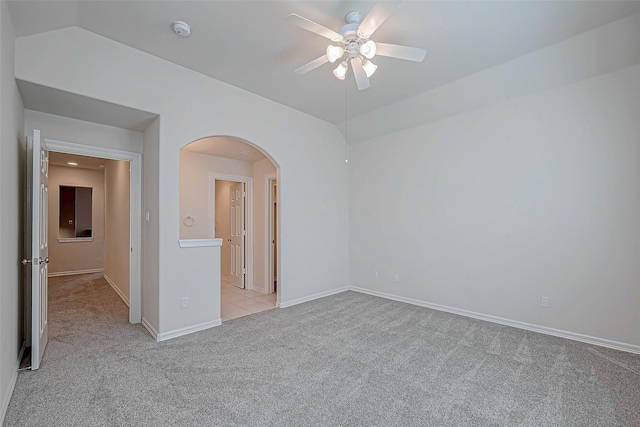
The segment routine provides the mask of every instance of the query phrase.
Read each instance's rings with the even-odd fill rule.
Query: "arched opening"
[[[220,259],[214,261],[220,263],[220,311],[222,321],[244,316],[276,307],[278,303],[278,270],[279,235],[278,214],[278,166],[269,156],[256,146],[234,137],[224,136],[213,136],[197,140],[183,147],[180,152],[180,240],[221,238]]]

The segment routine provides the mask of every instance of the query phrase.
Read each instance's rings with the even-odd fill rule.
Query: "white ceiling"
[[[366,15],[375,1],[54,1],[9,1],[10,12],[19,37],[72,26],[77,26],[189,68],[333,123],[345,121],[345,104],[350,118],[380,108],[534,51],[632,14],[640,13],[640,1],[404,1],[374,35],[373,40],[425,48],[428,52],[424,63],[416,63],[382,57],[374,58],[379,67],[371,79],[372,88],[358,92],[351,74],[345,82],[332,76],[332,64],[326,64],[302,77],[294,73],[294,69],[322,55],[327,45],[327,40],[283,21],[291,13],[297,13],[337,31],[342,26],[346,12],[354,9]],[[192,33],[189,38],[182,38],[173,33],[171,25],[175,19],[191,24]]]
[[[142,132],[148,127],[157,115],[139,110],[83,96],[21,80],[17,80],[17,84],[26,109],[67,117]]]
[[[76,155],[64,153],[53,152],[49,152],[49,164],[53,165],[73,168],[96,169],[103,169],[107,160],[102,158],[93,157]],[[68,162],[74,162],[78,165],[69,165]]]

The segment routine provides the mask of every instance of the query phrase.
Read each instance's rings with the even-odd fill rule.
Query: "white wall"
[[[0,5],[0,187],[2,203],[0,205],[0,407],[0,424],[4,417],[17,374],[19,350],[23,339],[23,303],[22,268],[18,261],[23,257],[22,236],[22,229],[24,225],[23,196],[25,153],[26,147],[22,130],[23,122],[23,105],[14,78],[14,31],[10,18],[6,2],[2,1]]]
[[[49,255],[50,259],[49,270],[49,275],[61,275],[100,270],[104,269],[105,227],[105,191],[104,170],[98,170],[50,165],[49,172],[49,210],[48,227]],[[66,186],[85,187],[92,188],[92,230],[93,240],[89,241],[59,242],[59,189],[62,185]]]
[[[206,248],[180,248],[178,242],[180,234],[179,171],[179,150],[189,143],[206,136],[219,135],[233,136],[256,145],[269,154],[280,169],[280,202],[281,214],[279,298],[286,304],[315,295],[344,289],[348,284],[348,224],[347,167],[344,161],[344,140],[334,126],[305,114],[78,28],[70,28],[17,39],[16,45],[16,75],[22,80],[137,109],[159,114],[158,192],[144,195],[151,199],[158,195],[158,240],[159,332],[166,333],[212,322],[220,318],[219,295],[215,289],[204,284],[203,278],[217,276],[219,268],[209,263],[211,251]],[[179,308],[182,296],[190,297],[191,305],[187,311]],[[57,66],[46,70],[39,66],[43,61]],[[149,154],[145,143],[145,174]],[[76,59],[91,56],[91,62]]]
[[[140,132],[74,119],[31,110],[25,110],[25,128],[28,134],[32,133],[33,129],[40,129],[42,138],[93,146],[138,153],[142,153],[143,134]]]
[[[107,160],[105,164],[104,174],[105,186],[105,224],[104,253],[104,274],[106,279],[116,288],[121,297],[129,304],[130,286],[130,210],[129,206],[130,194],[130,163],[125,161]]]
[[[144,133],[143,149],[143,169],[142,210],[143,214],[142,257],[142,323],[156,335],[160,329],[160,318],[159,303],[160,299],[159,268],[160,257],[159,238],[159,155],[160,127],[160,118],[156,118]]]
[[[190,142],[211,135],[229,135],[248,141],[270,154],[280,169],[280,200],[281,216],[279,297],[286,305],[314,295],[338,291],[348,286],[348,223],[347,168],[343,158],[344,140],[334,126],[289,108],[78,28],[69,28],[17,39],[16,45],[16,75],[22,80],[161,115],[158,130],[157,192],[147,176],[148,151],[146,138],[144,148],[145,210],[154,210],[157,201],[157,224],[147,224],[149,233],[157,232],[158,244],[150,247],[153,236],[145,238],[144,253],[157,250],[158,258],[154,264],[148,264],[154,258],[145,255],[145,270],[157,265],[157,276],[159,305],[158,332],[163,334],[209,324],[220,319],[218,290],[206,284],[206,278],[218,276],[219,267],[210,263],[212,251],[207,248],[180,248],[179,150]],[[151,272],[144,272],[143,291],[154,284]],[[191,305],[187,310],[180,309],[180,299],[185,296],[190,297]],[[44,62],[57,64],[45,70],[38,65]],[[76,59],[91,56],[91,62]]]
[[[640,180],[640,64],[594,78],[441,120],[355,145],[351,151],[350,192],[351,284],[375,291],[621,343],[631,349],[640,350],[640,286],[640,194],[638,187]],[[539,307],[542,295],[551,297],[550,309]],[[400,273],[400,283],[393,283],[393,273]],[[373,270],[381,272],[378,280],[373,279]]]

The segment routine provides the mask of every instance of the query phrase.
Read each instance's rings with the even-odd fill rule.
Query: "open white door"
[[[31,258],[23,260],[23,264],[31,264],[31,370],[38,369],[47,343],[48,329],[48,226],[48,153],[41,139],[39,130],[34,130],[33,137],[29,137],[27,143],[27,153],[30,171],[29,181],[27,191],[31,202],[28,208],[26,226],[31,226]]]
[[[244,183],[236,183],[230,187],[231,224],[230,269],[230,283],[234,286],[241,288],[245,288],[245,237],[246,233],[245,218],[245,198]]]

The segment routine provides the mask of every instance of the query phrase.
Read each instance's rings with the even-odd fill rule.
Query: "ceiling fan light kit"
[[[365,57],[368,59],[372,59],[375,55],[377,50],[376,43],[371,40],[370,40],[360,46],[360,53]]]
[[[327,58],[329,62],[334,63],[335,61],[343,56],[345,51],[343,47],[339,46],[330,45],[327,47],[326,54]]]
[[[419,62],[423,60],[426,54],[426,50],[418,48],[382,43],[375,43],[370,37],[399,4],[400,0],[392,1],[380,1],[375,4],[363,21],[359,12],[353,11],[346,14],[345,19],[347,23],[337,32],[296,14],[292,14],[287,17],[293,24],[327,38],[337,44],[329,44],[326,50],[326,54],[298,68],[294,71],[299,74],[304,74],[328,62],[334,63],[346,55],[348,57],[333,70],[334,77],[344,81],[350,63],[359,91],[370,87],[369,77],[375,73],[377,65],[369,61],[377,55]]]
[[[377,65],[376,65],[367,59],[367,60],[364,61],[362,66],[367,76],[368,77],[369,77],[374,74],[377,68]]]
[[[344,80],[347,72],[348,70],[348,65],[346,61],[343,61],[333,71],[334,76],[340,80]]]

